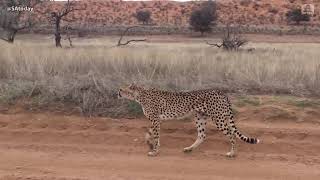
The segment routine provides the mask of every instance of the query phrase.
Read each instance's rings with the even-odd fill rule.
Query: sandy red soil
[[[308,110],[297,119],[290,116],[274,116],[277,107],[264,106],[258,111],[247,109],[242,109],[237,116],[238,128],[245,133],[259,138],[262,142],[256,146],[238,141],[238,156],[231,159],[223,156],[229,149],[229,142],[210,122],[207,130],[208,140],[192,153],[186,154],[182,153],[183,148],[193,143],[196,133],[193,122],[186,120],[163,121],[161,135],[161,154],[157,157],[147,157],[147,147],[144,143],[144,134],[149,124],[146,119],[126,119],[88,118],[77,116],[67,116],[47,112],[33,113],[18,110],[0,111],[0,180],[82,180],[86,179],[95,180],[172,180],[208,180],[217,179],[221,180],[250,179],[254,180],[261,179],[288,179],[292,180],[299,179],[315,180],[320,178],[320,157],[319,153],[320,145],[320,132],[319,113],[316,109]],[[266,114],[273,115],[272,118],[266,118]]]
[[[140,10],[149,10],[152,14],[152,24],[161,25],[172,25],[183,26],[188,25],[190,16],[192,11],[200,6],[201,2],[197,1],[182,2],[170,1],[124,1],[120,2],[119,0],[85,0],[77,3],[79,7],[80,11],[76,11],[68,15],[69,20],[74,20],[78,23],[87,24],[85,23],[104,25],[134,25],[138,23],[136,19],[133,15]],[[306,3],[310,3],[315,5],[315,16],[311,18],[311,24],[319,24],[319,1],[307,0],[261,0],[257,1],[251,0],[218,0],[218,22],[223,24],[230,23],[239,23],[247,25],[286,25],[287,23],[285,15],[288,10],[298,7]],[[49,12],[61,10],[63,3],[59,2],[47,2],[36,7],[36,12]]]

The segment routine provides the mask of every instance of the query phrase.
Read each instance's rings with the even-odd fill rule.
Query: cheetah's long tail
[[[236,137],[244,141],[245,142],[252,144],[257,144],[261,141],[260,140],[256,138],[248,137],[244,135],[237,129],[235,131]]]
[[[232,113],[229,119],[229,124],[230,124],[233,129],[234,127],[234,132],[237,138],[238,138],[245,142],[252,144],[257,144],[261,141],[259,139],[250,137],[247,136],[242,134],[237,128],[235,125],[234,120],[233,121],[234,116],[233,113]],[[226,97],[227,100],[229,104],[230,111],[233,112],[233,111],[231,107],[231,103],[228,97]]]

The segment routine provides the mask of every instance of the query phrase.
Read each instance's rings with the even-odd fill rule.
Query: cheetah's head
[[[144,88],[138,86],[134,84],[129,85],[128,87],[120,88],[118,92],[118,98],[123,98],[131,100],[137,100],[137,96],[138,97],[140,93]]]

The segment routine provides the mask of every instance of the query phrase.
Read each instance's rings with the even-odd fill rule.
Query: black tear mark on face
[[[121,88],[118,92],[118,98],[122,98],[121,92]]]

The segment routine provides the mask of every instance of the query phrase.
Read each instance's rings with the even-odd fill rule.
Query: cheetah
[[[234,157],[236,152],[235,137],[236,137],[248,143],[253,144],[259,143],[259,140],[255,138],[251,138],[244,135],[236,128],[234,121],[234,116],[229,99],[225,94],[218,90],[210,89],[185,92],[171,92],[154,89],[148,89],[132,84],[129,86],[124,88],[120,88],[118,92],[118,98],[123,98],[136,101],[141,105],[145,116],[151,121],[151,125],[146,134],[146,143],[150,146],[149,156],[155,156],[159,153],[160,143],[160,121],[165,120],[179,118],[186,116],[190,114],[194,114],[198,137],[192,145],[183,149],[184,152],[190,152],[199,146],[207,138],[205,133],[207,121],[209,118],[214,122],[218,130],[222,131],[224,135],[228,137],[231,144],[231,150],[225,155],[229,157]]]

